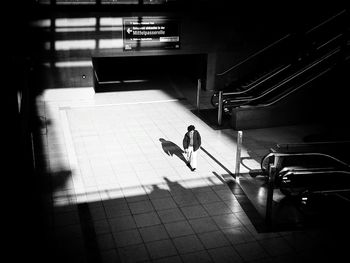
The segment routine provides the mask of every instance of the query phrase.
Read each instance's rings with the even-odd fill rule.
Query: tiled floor
[[[322,258],[331,263],[342,250],[335,248],[332,235],[345,236],[344,229],[331,230],[318,229],[291,231],[258,231],[254,220],[244,207],[249,197],[248,188],[245,194],[248,198],[242,200],[242,193],[233,191],[232,184],[240,185],[240,180],[244,181],[245,177],[234,179],[236,152],[236,133],[233,129],[214,130],[189,110],[194,109],[193,98],[195,91],[161,80],[142,84],[146,89],[106,93],[95,93],[92,87],[63,89],[47,89],[37,98],[38,112],[45,124],[40,132],[46,164],[42,170],[50,177],[50,196],[45,196],[47,203],[47,231],[53,235],[49,242],[54,250],[50,256],[60,262],[264,262],[320,262]],[[260,169],[260,158],[277,142],[297,142],[317,127],[312,125],[305,127],[293,126],[244,131],[242,155],[244,159],[239,171],[244,175]],[[198,169],[194,173],[185,165],[182,148],[182,138],[189,124],[195,125],[202,137],[203,143],[198,158]],[[261,197],[251,202],[259,215],[263,218],[265,200]]]

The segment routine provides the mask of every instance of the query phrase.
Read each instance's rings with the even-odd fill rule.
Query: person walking
[[[192,171],[195,171],[197,167],[197,152],[201,145],[201,138],[200,134],[195,128],[195,126],[191,125],[189,126],[188,126],[186,134],[184,136],[183,143],[183,147],[185,152],[187,156],[187,163]]]

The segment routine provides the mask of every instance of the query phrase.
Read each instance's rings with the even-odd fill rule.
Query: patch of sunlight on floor
[[[50,101],[68,101],[88,99],[93,99],[94,95],[94,91],[93,87],[70,87],[72,88],[52,89],[45,89],[42,95],[39,99],[43,101],[49,102]]]
[[[225,185],[224,176],[234,171],[236,142],[233,133],[228,134],[213,130],[188,110],[188,105],[175,97],[179,94],[173,89],[150,89],[101,93],[95,94],[92,87],[86,88],[74,88],[62,90],[46,90],[43,96],[44,101],[58,101],[47,105],[49,112],[51,107],[59,113],[55,120],[58,124],[57,137],[63,137],[67,161],[66,166],[72,172],[62,188],[54,193],[54,204],[58,206],[120,198],[143,199],[150,195],[162,192],[183,191],[197,189],[201,191],[217,185]],[[201,133],[205,150],[201,150],[198,155],[198,167],[195,173],[186,166],[185,157],[182,148],[182,139],[189,123],[194,124]],[[161,137],[173,146],[171,155],[160,139]]]

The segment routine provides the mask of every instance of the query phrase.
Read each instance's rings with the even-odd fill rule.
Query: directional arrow
[[[129,35],[132,31],[132,29],[131,28],[127,28],[127,32]]]

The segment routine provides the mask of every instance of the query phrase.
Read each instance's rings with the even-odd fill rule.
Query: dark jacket
[[[193,137],[193,145],[194,151],[197,151],[201,145],[201,137],[198,131],[196,130],[194,130]],[[183,142],[183,148],[186,149],[189,147],[190,141],[190,137],[189,133],[191,132],[187,132],[184,137]]]

